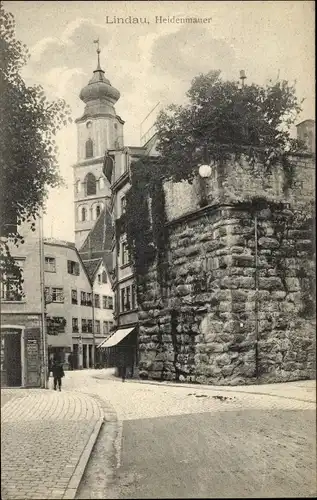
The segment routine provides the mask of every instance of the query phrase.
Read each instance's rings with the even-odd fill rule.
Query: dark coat
[[[52,369],[53,377],[56,378],[60,378],[64,377],[64,374],[63,365],[59,363],[55,362],[53,362]]]

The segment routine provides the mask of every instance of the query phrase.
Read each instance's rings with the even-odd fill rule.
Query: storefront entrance
[[[1,365],[2,377],[5,385],[9,387],[20,387],[22,384],[22,374],[21,351],[21,331],[18,330],[10,332],[1,332],[1,347],[3,362],[1,358]]]

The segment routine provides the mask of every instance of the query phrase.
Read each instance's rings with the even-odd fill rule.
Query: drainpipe
[[[39,217],[39,243],[40,265],[40,284],[41,306],[41,319],[42,327],[41,332],[42,342],[42,352],[41,375],[41,386],[46,389],[48,387],[47,374],[48,367],[47,358],[47,343],[46,320],[46,314],[45,293],[44,270],[44,252],[43,229],[43,217],[42,212]]]
[[[258,343],[259,339],[258,316],[259,309],[258,304],[258,221],[256,213],[254,216],[255,245],[255,333],[256,337],[255,348],[255,355],[256,373],[256,377],[258,380],[259,372],[259,368],[258,366],[259,362],[259,358]]]

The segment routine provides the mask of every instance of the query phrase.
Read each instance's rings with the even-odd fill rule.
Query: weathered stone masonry
[[[264,196],[260,180],[245,166],[235,166],[234,171],[227,166],[226,173],[220,176],[216,169],[210,183],[211,196],[207,207],[194,210],[176,218],[169,217],[168,232],[167,273],[163,281],[155,263],[139,283],[139,322],[140,376],[151,378],[215,384],[236,384],[259,383],[315,378],[315,337],[313,241],[311,221],[305,222],[301,216],[302,204],[313,198],[312,161],[308,156],[294,159],[296,183],[288,191],[282,190],[283,178],[282,170],[267,180],[267,203],[256,205],[249,200]]]

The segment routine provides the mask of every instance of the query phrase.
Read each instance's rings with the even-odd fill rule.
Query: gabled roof
[[[83,263],[85,267],[91,281],[93,283],[95,276],[98,270],[100,265],[103,261],[103,259],[101,258],[94,258],[96,259],[83,260]]]
[[[114,233],[114,229],[112,223],[111,215],[107,207],[101,212],[101,213],[93,227],[86,238],[82,246],[79,250],[79,252],[83,260],[89,260],[97,258],[103,258],[105,253],[111,251],[111,246]]]
[[[82,246],[79,250],[79,254],[84,262],[87,272],[92,282],[101,262],[103,262],[110,278],[111,278],[111,272],[113,267],[112,262],[112,242],[114,234],[114,228],[113,228],[111,215],[109,209],[106,207],[101,213],[92,229],[89,233]]]

